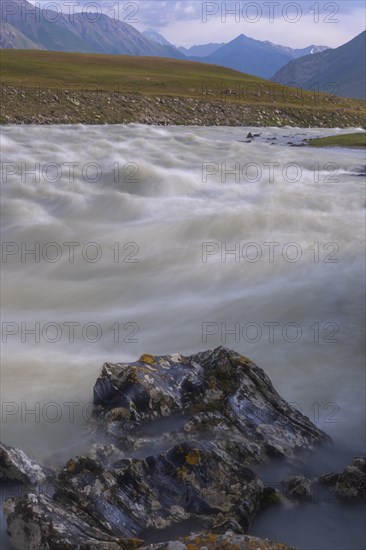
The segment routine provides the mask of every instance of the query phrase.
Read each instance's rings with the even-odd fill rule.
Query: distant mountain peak
[[[249,40],[256,40],[242,33],[236,37],[233,41],[238,40],[236,41]]]
[[[178,47],[178,50],[187,56],[193,57],[199,57],[203,58],[210,55],[220,48],[226,44],[224,43],[207,43],[209,44],[194,45],[188,48],[182,47]]]
[[[345,44],[337,48],[314,52],[307,55],[291,61],[275,73],[271,80],[283,84],[291,82],[304,89],[316,89],[336,95],[354,98],[365,99],[366,89],[365,65],[366,39],[366,30]]]

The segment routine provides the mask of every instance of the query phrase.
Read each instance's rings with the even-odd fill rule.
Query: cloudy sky
[[[139,30],[154,29],[172,43],[179,46],[187,46],[212,42],[228,42],[242,33],[250,37],[261,40],[269,40],[275,43],[299,48],[314,44],[336,47],[348,41],[365,29],[365,0],[343,0],[333,1],[298,0],[294,2],[285,0],[226,1],[180,0],[99,0],[93,2],[89,0],[61,1],[30,0],[33,3],[54,10],[63,5],[63,10],[79,12],[86,5],[88,10],[98,9],[111,16],[131,24]]]

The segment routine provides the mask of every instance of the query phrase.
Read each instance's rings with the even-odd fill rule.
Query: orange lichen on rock
[[[192,451],[186,455],[186,462],[190,465],[196,465],[200,463],[200,455],[199,450],[195,450],[193,451]]]
[[[139,359],[139,361],[144,362],[150,364],[154,363],[155,361],[155,357],[153,355],[149,354],[143,354]]]

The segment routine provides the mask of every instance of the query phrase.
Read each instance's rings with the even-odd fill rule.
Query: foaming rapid
[[[137,358],[144,352],[160,354],[179,352],[187,354],[224,344],[249,356],[267,371],[279,392],[334,438],[338,451],[338,466],[345,467],[348,459],[362,452],[364,407],[364,319],[363,315],[365,207],[364,184],[365,162],[362,150],[296,148],[308,138],[362,129],[333,130],[256,128],[257,137],[249,143],[248,128],[162,128],[131,125],[127,126],[104,126],[2,127],[2,303],[2,440],[33,454],[37,459],[62,462],[82,447],[82,430],[89,417],[93,385],[104,361],[123,361]],[[262,519],[257,531],[281,536]],[[319,548],[329,548],[318,540]]]
[[[305,138],[330,134],[330,130],[258,129],[258,137],[247,144],[248,128],[162,128],[133,125],[105,126],[4,127],[2,131],[3,319],[3,439],[43,458],[49,453],[70,453],[68,446],[89,414],[80,413],[91,400],[91,389],[103,362],[134,359],[142,353],[192,352],[221,345],[235,348],[259,363],[269,374],[280,392],[343,444],[358,449],[363,427],[362,309],[364,234],[363,153],[357,150],[294,148],[286,143],[301,144]],[[67,402],[75,402],[73,422]]]

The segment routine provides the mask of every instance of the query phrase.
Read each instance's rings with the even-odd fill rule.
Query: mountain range
[[[189,48],[179,48],[170,43],[154,29],[148,29],[141,33],[131,25],[100,14],[96,21],[91,21],[81,13],[76,13],[71,19],[67,14],[62,15],[47,9],[40,9],[32,5],[26,0],[12,0],[18,7],[13,14],[7,14],[1,23],[1,47],[16,49],[40,49],[69,52],[118,54],[186,59],[219,65],[266,78],[270,77],[280,68],[295,57],[326,48],[325,46],[311,46],[303,50],[295,50],[291,48],[257,40],[241,35],[228,43],[213,43],[193,46]]]
[[[320,52],[329,48],[326,46],[319,46],[313,45],[300,49],[294,49],[286,46],[278,45],[268,41],[261,41],[253,39],[241,34],[233,40],[228,43],[212,43],[200,45],[196,45],[189,48],[178,47],[178,50],[190,59],[196,61],[219,65],[264,78],[270,78],[280,68],[293,59],[303,56]],[[146,34],[150,39],[155,40],[159,43],[173,46],[160,34],[154,31],[150,31]]]
[[[174,58],[183,59],[184,55],[172,46],[159,44],[143,35],[130,25],[101,14],[95,22],[91,21],[82,14],[77,12],[71,19],[68,15],[61,15],[50,10],[41,10],[24,0],[12,0],[20,8],[13,14],[7,14],[6,19],[1,22],[5,32],[2,36],[1,47],[17,49],[43,49],[57,51],[88,53],[102,53]],[[28,10],[26,16],[24,9]],[[35,12],[34,16],[30,11]]]
[[[194,59],[223,66],[265,78],[273,77],[274,73],[293,59],[312,52],[325,50],[327,46],[310,46],[304,49],[298,50],[283,46],[277,45],[267,41],[261,41],[253,39],[241,34],[230,42],[222,46],[206,57],[199,57]]]
[[[222,66],[227,66],[232,69],[231,64],[236,65],[244,61],[239,59],[245,52],[244,47],[238,52],[234,52],[238,45],[247,47],[251,54],[255,53],[254,50],[260,48],[265,51],[270,57],[274,52],[277,56],[280,53],[286,56],[288,61],[303,56],[320,52],[329,48],[326,46],[319,46],[313,45],[300,49],[295,49],[287,46],[277,45],[268,41],[260,41],[249,38],[242,34],[240,36],[228,43],[211,43],[192,46],[189,48],[175,46],[166,40],[164,36],[152,29],[141,33],[147,37],[159,43],[175,47],[187,57],[193,60],[195,58],[204,58],[204,62],[208,63],[210,58],[214,62],[217,57],[221,57],[225,64]],[[233,52],[239,55],[232,57]],[[216,56],[212,54],[217,52]],[[261,74],[255,76],[264,76]],[[233,68],[237,69],[237,65]],[[224,48],[223,52],[220,50]]]
[[[256,40],[242,34],[228,43],[212,43],[193,46],[189,48],[177,47],[172,44],[154,29],[149,29],[141,33],[131,25],[101,14],[92,22],[82,14],[77,12],[72,19],[67,15],[37,8],[25,0],[11,0],[19,8],[1,21],[1,48],[49,50],[82,53],[116,54],[183,59],[217,65],[264,78],[271,78],[280,83],[294,82],[300,87],[312,89],[315,83],[336,83],[336,94],[359,98],[365,97],[365,32],[346,44],[333,50],[325,46],[312,45],[301,49],[296,49],[266,41]],[[26,17],[23,9],[27,10]]]
[[[283,84],[295,83],[298,87],[328,92],[343,96],[361,99],[366,99],[366,55],[366,30],[349,42],[335,49],[328,50],[296,59],[282,67],[273,77],[273,81]]]
[[[182,47],[178,47],[179,51],[188,57],[206,57],[212,54],[217,50],[223,46],[225,46],[225,43],[207,43],[209,44],[195,45],[189,48]]]

